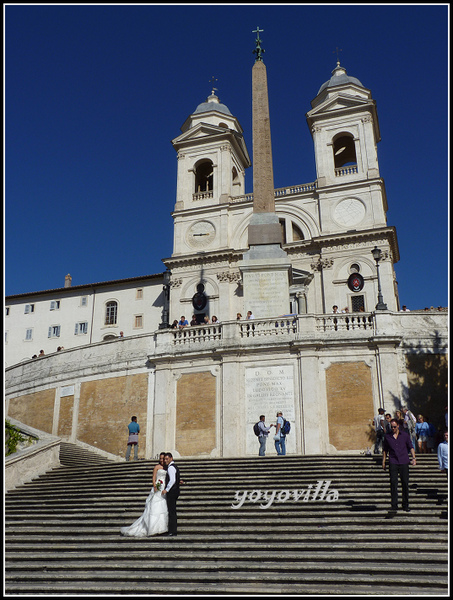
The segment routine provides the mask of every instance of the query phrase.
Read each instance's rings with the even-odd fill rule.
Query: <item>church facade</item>
[[[126,453],[126,426],[133,413],[141,424],[140,455],[148,459],[165,448],[178,456],[228,457],[258,454],[258,445],[252,426],[265,413],[267,424],[274,423],[279,410],[293,426],[287,441],[287,453],[304,454],[359,452],[373,445],[372,419],[380,407],[393,414],[404,402],[415,412],[428,411],[434,423],[443,413],[447,395],[447,316],[446,312],[400,311],[394,265],[400,258],[395,228],[386,224],[387,198],[378,163],[377,146],[380,136],[376,105],[369,90],[338,63],[329,80],[321,86],[306,116],[313,139],[316,168],[315,181],[274,190],[275,210],[281,230],[280,245],[289,262],[289,291],[282,311],[262,313],[256,295],[244,293],[244,257],[249,248],[249,227],[254,211],[254,195],[245,193],[245,172],[251,162],[239,121],[213,92],[187,119],[173,142],[178,162],[173,254],[164,260],[165,274],[88,286],[76,286],[8,298],[6,394],[7,414],[32,426],[120,458]],[[60,311],[71,297],[72,306],[65,313],[64,349],[57,353],[51,348],[43,358],[21,360],[31,352],[25,352],[26,306],[56,302]],[[34,330],[52,334],[56,313],[43,315]],[[174,330],[168,326],[183,316],[197,324]],[[267,281],[267,296],[279,293],[278,284]],[[88,309],[74,321],[74,306]],[[84,339],[75,333],[83,322]],[[245,319],[249,310],[256,318]]]

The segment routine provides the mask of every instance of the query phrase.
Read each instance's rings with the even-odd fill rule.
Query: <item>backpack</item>
[[[289,421],[284,419],[283,425],[281,428],[281,434],[285,435],[289,434],[291,427],[290,423]]]
[[[253,426],[253,430],[255,434],[258,438],[261,432],[261,431],[259,427],[259,422],[258,422]]]

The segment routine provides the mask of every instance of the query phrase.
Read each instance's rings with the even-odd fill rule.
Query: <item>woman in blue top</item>
[[[427,447],[427,443],[430,431],[430,427],[428,423],[424,421],[424,417],[422,415],[418,415],[416,424],[415,429],[417,439],[420,453],[428,453]]]

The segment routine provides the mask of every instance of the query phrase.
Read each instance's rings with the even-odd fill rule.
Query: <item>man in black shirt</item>
[[[177,536],[177,517],[176,504],[180,491],[180,474],[179,469],[174,462],[172,454],[167,452],[164,459],[167,466],[167,473],[166,477],[165,488],[162,493],[166,498],[168,510],[168,536]]]

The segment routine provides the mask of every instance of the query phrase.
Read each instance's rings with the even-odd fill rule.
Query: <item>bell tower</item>
[[[187,119],[181,128],[182,134],[171,141],[178,157],[177,191],[174,218],[175,225],[174,236],[174,254],[186,254],[200,249],[212,251],[227,246],[228,242],[221,233],[221,205],[227,205],[231,197],[245,195],[245,170],[251,164],[240,123],[231,113],[227,106],[221,103],[213,88],[211,94]]]
[[[370,90],[366,89],[358,79],[347,75],[346,70],[338,61],[330,79],[321,86],[316,97],[311,103],[312,108],[307,114],[307,119],[314,141],[318,186],[336,185],[341,181],[352,181],[379,178],[379,170],[376,145],[380,140],[379,126],[375,102],[372,98]]]
[[[163,261],[171,274],[169,285],[171,289],[169,307],[170,321],[184,314],[190,322],[192,314],[199,323],[206,317],[216,316],[223,320],[229,320],[241,309],[240,275],[237,265],[237,231],[245,217],[243,206],[245,202],[245,171],[251,164],[240,123],[216,94],[214,86],[206,101],[198,105],[181,127],[181,134],[171,141],[177,153],[177,184],[175,208],[172,214],[174,225],[173,255]]]
[[[381,140],[376,105],[369,90],[356,78],[348,75],[345,68],[337,60],[337,66],[332,72],[331,78],[322,85],[311,104],[312,108],[305,116],[313,138],[319,199],[320,224],[323,233],[339,233],[352,230],[361,230],[379,227],[386,227],[387,202],[384,181],[380,176],[377,152],[377,143]]]
[[[377,150],[380,134],[376,103],[369,91],[357,78],[350,76],[338,60],[329,80],[324,83],[311,103],[311,109],[306,115],[308,125],[313,138],[317,176],[316,189],[320,237],[323,241],[320,255],[319,280],[326,302],[323,309],[344,300],[350,311],[371,310],[375,304],[377,279],[377,268],[372,257],[373,248],[378,247],[385,258],[380,265],[385,288],[384,296],[391,311],[398,308],[397,284],[393,264],[399,260],[399,254],[395,228],[387,225],[386,213],[388,208],[384,181],[380,175]],[[361,285],[352,284],[357,279]]]

